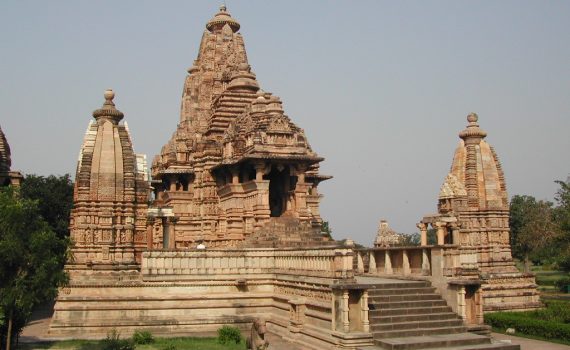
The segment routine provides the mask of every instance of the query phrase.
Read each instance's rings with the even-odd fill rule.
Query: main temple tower
[[[329,177],[318,175],[318,163],[323,160],[310,148],[303,130],[296,126],[284,113],[281,100],[270,93],[262,91],[249,65],[239,23],[223,7],[205,26],[197,58],[188,70],[182,95],[180,121],[172,137],[152,162],[152,174],[155,186],[154,208],[149,213],[153,232],[152,247],[172,249],[194,247],[202,241],[209,247],[229,247],[256,242],[260,239],[247,239],[269,227],[275,233],[280,226],[292,226],[305,233],[299,235],[299,240],[310,241],[309,236],[321,241],[318,184]]]

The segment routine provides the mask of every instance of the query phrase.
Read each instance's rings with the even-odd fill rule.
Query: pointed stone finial
[[[98,122],[101,120],[108,120],[117,125],[122,118],[123,120],[124,115],[121,111],[117,110],[113,101],[115,94],[112,89],[107,89],[104,93],[105,102],[104,102],[102,108],[98,109],[93,112],[93,116]]]
[[[478,120],[478,115],[472,111],[467,117],[468,124],[466,129],[465,129],[459,133],[459,137],[467,143],[469,142],[477,144],[481,141],[480,140],[486,137],[487,133],[479,127]]]

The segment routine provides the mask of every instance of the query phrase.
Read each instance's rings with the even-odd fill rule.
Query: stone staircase
[[[431,349],[477,350],[483,349],[506,350],[520,350],[518,345],[499,343],[493,343],[489,337],[467,332],[467,328],[459,317],[452,310],[435,290],[429,282],[421,281],[395,281],[376,284],[374,289],[369,289],[369,314],[370,328],[377,346],[358,348],[362,350],[384,349],[395,350]]]

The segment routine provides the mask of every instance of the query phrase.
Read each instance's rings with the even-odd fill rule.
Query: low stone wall
[[[352,264],[353,252],[351,248],[309,249],[256,249],[191,251],[144,251],[141,272],[82,271],[77,277],[73,275],[69,286],[60,291],[48,335],[58,338],[88,337],[101,338],[114,327],[126,336],[137,329],[146,329],[155,333],[169,336],[214,334],[218,328],[225,324],[234,324],[245,330],[255,318],[261,317],[267,319],[269,329],[310,349],[343,347],[344,337],[333,330],[334,294],[331,286],[352,280]],[[362,335],[361,343],[371,342],[370,335]],[[350,335],[350,341],[354,342],[359,336]]]

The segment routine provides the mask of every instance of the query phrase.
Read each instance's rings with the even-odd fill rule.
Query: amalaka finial
[[[117,110],[113,101],[115,94],[112,89],[106,89],[104,93],[105,102],[104,102],[102,107],[98,109],[93,112],[93,117],[98,120],[109,120],[116,124],[124,117],[123,113],[121,111]]]
[[[114,91],[111,89],[106,89],[104,93],[104,97],[106,100],[107,101],[112,101],[114,99],[115,95]]]
[[[478,115],[472,111],[467,117],[468,124],[466,129],[465,129],[459,133],[459,137],[466,141],[470,140],[474,143],[479,144],[480,140],[486,137],[487,133],[479,127],[478,120]]]

